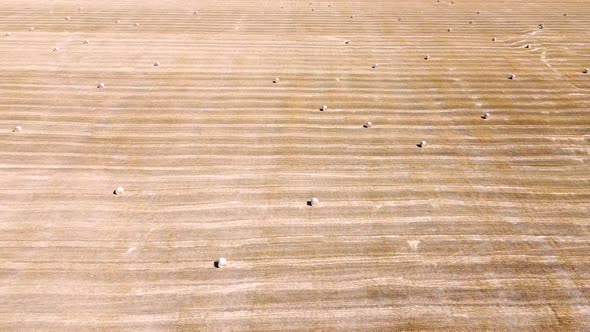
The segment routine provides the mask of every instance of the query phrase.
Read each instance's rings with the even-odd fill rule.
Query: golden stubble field
[[[8,330],[374,330],[498,330],[590,330],[590,75],[582,72],[590,66],[590,7],[588,1],[341,1],[203,0],[35,1],[13,0],[0,2],[0,330]],[[221,256],[227,258],[228,266],[217,270],[212,263]],[[112,195],[117,186],[125,187],[124,195]],[[307,206],[311,197],[319,198],[319,206]]]

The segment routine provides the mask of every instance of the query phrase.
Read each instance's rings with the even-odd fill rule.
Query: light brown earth
[[[588,1],[423,1],[263,0],[141,1],[5,0],[0,7],[0,330],[296,330],[497,330],[590,330],[590,75],[581,72],[590,65],[590,6]],[[228,268],[214,269],[214,259],[227,257]],[[313,195],[321,200],[317,208],[305,205]],[[111,194],[118,185],[126,189],[122,197]],[[375,124],[370,130],[362,127],[367,120]],[[415,145],[422,140],[429,142],[425,149]]]

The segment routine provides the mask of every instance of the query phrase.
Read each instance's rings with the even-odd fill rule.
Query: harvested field
[[[165,1],[9,0],[0,2],[0,264],[0,330],[305,330],[499,330],[590,330],[590,75],[582,72],[590,66],[590,5],[589,1],[377,0],[237,0]],[[227,266],[215,269],[213,261],[227,257]]]

